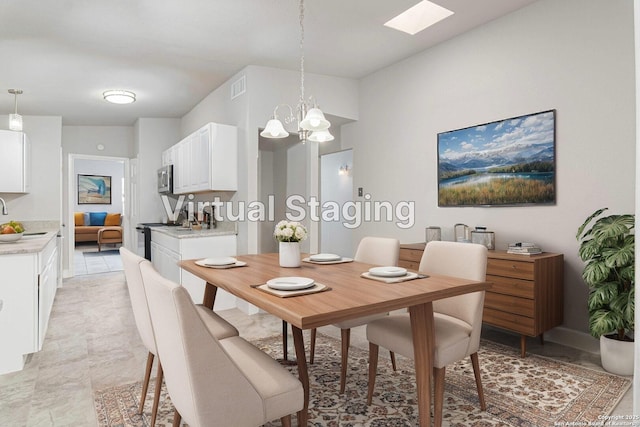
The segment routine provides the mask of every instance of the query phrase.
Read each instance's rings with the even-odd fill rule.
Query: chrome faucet
[[[2,204],[2,215],[8,215],[8,210],[6,204],[6,202],[0,196],[0,201]]]

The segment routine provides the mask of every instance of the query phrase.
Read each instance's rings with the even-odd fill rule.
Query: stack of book
[[[519,242],[517,243],[513,243],[509,244],[507,251],[508,253],[526,255],[531,255],[538,254],[542,253],[542,249],[533,243]]]

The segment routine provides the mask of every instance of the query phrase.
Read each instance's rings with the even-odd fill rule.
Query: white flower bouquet
[[[274,236],[277,241],[282,242],[299,242],[307,238],[307,229],[303,225],[298,222],[293,222],[282,220],[276,226],[274,232]]]

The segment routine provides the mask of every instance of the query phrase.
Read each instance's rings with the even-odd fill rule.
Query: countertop
[[[235,222],[219,222],[216,228],[208,229],[195,230],[174,226],[151,226],[152,231],[159,232],[175,238],[183,239],[184,238],[194,238],[211,237],[237,234],[237,227]]]
[[[24,254],[41,252],[51,240],[57,236],[58,233],[56,229],[55,231],[46,231],[45,234],[39,235],[31,235],[23,236],[19,241],[8,243],[4,243],[0,242],[0,255],[19,254]],[[38,231],[27,230],[26,233],[33,233]]]

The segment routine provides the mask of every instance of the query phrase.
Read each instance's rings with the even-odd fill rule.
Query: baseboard
[[[556,327],[544,333],[544,337],[545,341],[549,341],[595,354],[600,354],[599,344],[599,340],[586,333],[581,332],[564,327]]]

